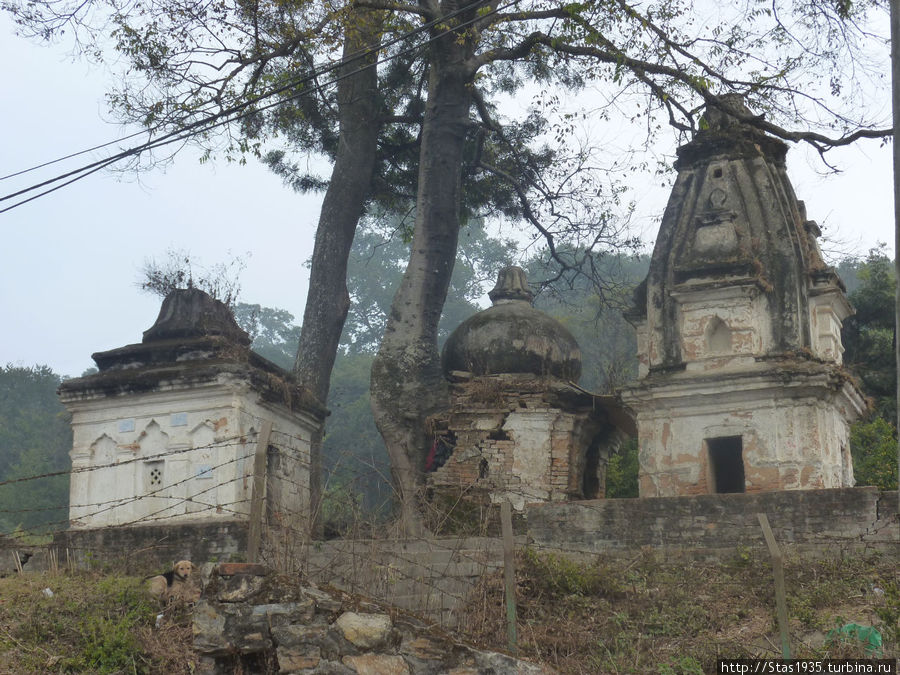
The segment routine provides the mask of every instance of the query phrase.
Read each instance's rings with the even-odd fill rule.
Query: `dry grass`
[[[172,605],[165,611],[159,629],[155,627],[159,606],[147,593],[141,578],[113,574],[85,573],[27,574],[0,578],[0,673],[20,675],[27,673],[112,673],[186,675],[192,671],[191,628],[187,608]]]
[[[716,658],[780,657],[780,642],[775,618],[772,570],[767,560],[742,549],[727,563],[699,563],[686,560],[664,562],[648,552],[626,561],[598,557],[578,563],[554,554],[527,552],[520,556],[517,574],[518,630],[520,654],[566,673],[658,673],[665,675],[714,673]],[[884,637],[884,657],[897,656],[897,618],[900,602],[879,591],[896,587],[898,570],[895,557],[872,554],[814,560],[791,558],[785,566],[794,658],[864,657],[868,655],[860,641],[829,642],[827,635],[833,628],[850,622],[879,627]],[[506,633],[501,574],[486,579],[460,624],[466,627],[467,637],[486,648],[505,649]]]
[[[595,557],[575,562],[565,557],[526,550],[518,557],[518,631],[521,656],[544,663],[564,673],[657,673],[661,675],[699,675],[713,671],[716,658],[773,657],[780,655],[771,568],[765,556],[741,549],[726,563],[698,563],[686,559],[663,561],[648,551],[628,561]],[[187,607],[169,606],[159,628],[155,627],[158,605],[147,595],[141,577],[86,572],[67,574],[23,574],[0,579],[0,674],[51,673],[112,673],[186,675],[194,671],[190,615]],[[900,587],[896,557],[859,554],[813,560],[789,557],[785,567],[794,656],[802,658],[866,657],[865,647],[859,641],[827,642],[827,633],[836,627],[850,622],[878,627],[884,637],[884,657],[896,656],[900,650]],[[503,650],[507,644],[501,573],[485,578],[461,623],[467,639],[487,648]],[[294,577],[273,584],[271,601],[288,600],[297,581]]]

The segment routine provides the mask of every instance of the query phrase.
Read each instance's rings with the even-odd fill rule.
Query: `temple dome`
[[[581,374],[581,352],[576,340],[564,326],[548,315],[532,307],[533,296],[528,287],[524,271],[518,267],[507,267],[500,271],[496,285],[489,295],[494,305],[474,315],[459,325],[446,342],[442,356],[443,372],[448,375],[451,371],[466,371],[476,375],[507,374],[531,374],[554,377],[577,382]]]

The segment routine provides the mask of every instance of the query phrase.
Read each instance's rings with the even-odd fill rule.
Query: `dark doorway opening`
[[[582,477],[582,481],[581,490],[584,499],[595,499],[601,496],[599,474],[600,437],[596,437],[593,441],[586,452]]]
[[[713,492],[718,493],[743,493],[745,489],[745,483],[744,466],[742,454],[742,436],[732,436],[710,439],[706,440],[709,457],[709,461]]]

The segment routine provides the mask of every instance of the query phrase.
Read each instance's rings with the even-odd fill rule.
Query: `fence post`
[[[786,599],[785,582],[782,553],[775,539],[766,514],[758,512],[757,516],[771,556],[775,582],[776,607],[781,639],[783,659],[790,659],[791,650],[790,645],[789,626]]]
[[[504,579],[508,640],[508,648],[514,656],[518,655],[517,647],[516,604],[515,594],[516,590],[515,571],[514,544],[511,511],[511,506],[509,501],[504,500],[501,504],[500,514],[501,518],[501,529],[503,542],[504,562]]]
[[[254,460],[253,477],[251,489],[247,561],[253,563],[258,561],[261,538],[267,457],[267,452],[272,426],[271,420],[264,420],[258,435]]]

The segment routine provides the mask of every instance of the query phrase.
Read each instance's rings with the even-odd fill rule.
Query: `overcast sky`
[[[207,263],[223,262],[231,255],[251,254],[242,277],[242,301],[283,308],[301,318],[309,275],[303,264],[311,252],[320,198],[295,195],[261,165],[200,164],[195,152],[185,151],[168,170],[144,174],[139,181],[102,172],[0,216],[0,314],[3,330],[0,340],[0,364],[47,364],[60,374],[77,375],[92,365],[91,353],[138,342],[158,313],[159,299],[140,292],[136,285],[142,263],[149,257],[163,258],[167,248],[187,249]],[[0,19],[0,135],[0,177],[114,139],[128,132],[108,121],[103,95],[112,74],[69,58],[66,48],[37,45],[16,36],[5,14]],[[844,172],[838,176],[820,176],[821,163],[800,148],[789,153],[789,172],[799,198],[806,200],[808,216],[861,253],[881,240],[893,244],[890,147],[871,141],[833,156]],[[634,188],[642,207],[636,223],[652,247],[656,221],[667,194],[650,181]],[[76,161],[0,182],[0,195],[4,195],[101,155],[88,155]]]

